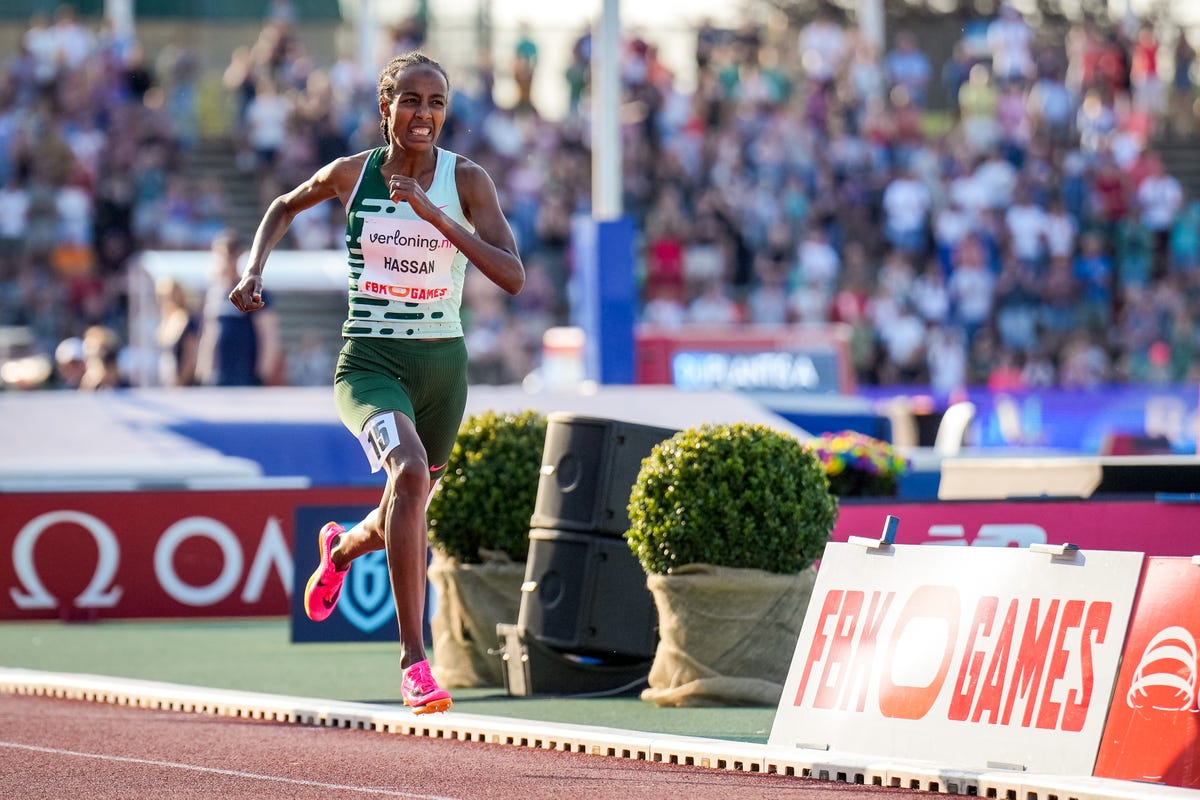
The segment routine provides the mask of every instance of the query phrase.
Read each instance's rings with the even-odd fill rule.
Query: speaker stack
[[[673,436],[676,429],[563,413],[550,414],[530,534],[530,544],[517,624],[498,626],[510,695],[605,691],[638,686],[648,674],[657,642],[657,613],[641,566],[623,536],[629,526],[627,505],[642,462],[656,444]]]

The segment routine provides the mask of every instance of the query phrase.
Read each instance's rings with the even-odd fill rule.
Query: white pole
[[[357,7],[357,18],[356,35],[358,46],[359,65],[362,74],[367,81],[373,81],[373,76],[379,71],[380,65],[377,61],[375,53],[378,30],[374,0],[358,0]]]
[[[116,39],[123,42],[131,42],[134,38],[134,7],[133,0],[105,0],[104,7],[104,14],[106,18],[111,23],[113,32]]]
[[[619,118],[620,106],[619,64],[620,58],[620,19],[619,0],[603,0],[601,19],[593,39],[591,72],[593,85],[592,108],[593,170],[592,193],[593,217],[598,221],[608,221],[620,218],[622,211],[620,124]]]
[[[858,25],[866,38],[874,47],[881,59],[886,51],[885,40],[885,18],[882,0],[858,0]]]

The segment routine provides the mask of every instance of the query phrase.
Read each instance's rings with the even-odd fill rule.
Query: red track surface
[[[785,776],[745,773],[501,745],[143,709],[90,702],[0,694],[0,798],[7,800],[158,800],[168,798],[254,798],[258,800],[294,800],[375,797],[472,799],[476,798],[626,800],[729,800],[733,798],[803,798],[807,800],[878,800],[883,792],[892,800],[918,792],[834,783]]]

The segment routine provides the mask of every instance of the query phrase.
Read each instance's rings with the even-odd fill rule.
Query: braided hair
[[[396,86],[400,75],[403,71],[411,67],[426,65],[438,71],[446,81],[448,89],[450,83],[449,78],[444,68],[437,61],[418,51],[413,51],[393,57],[381,72],[377,87],[378,97],[381,102],[386,100],[389,105],[395,97]],[[383,114],[380,121],[380,129],[385,141],[390,141],[389,121],[387,115]]]

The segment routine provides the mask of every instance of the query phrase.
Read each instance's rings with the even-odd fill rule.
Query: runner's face
[[[436,140],[444,123],[448,101],[448,84],[439,70],[426,65],[418,65],[406,68],[397,78],[394,98],[390,105],[381,106],[381,111],[389,117],[391,137],[392,141],[405,149],[419,149],[432,146]]]

